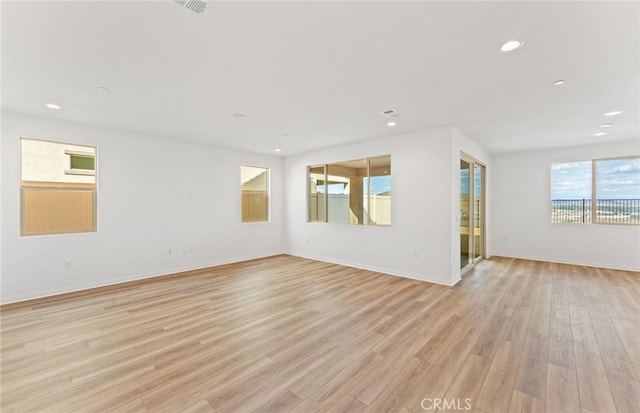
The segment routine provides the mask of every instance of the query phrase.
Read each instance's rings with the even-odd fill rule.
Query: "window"
[[[269,169],[265,168],[248,166],[241,166],[241,181],[242,203],[242,222],[264,222],[269,220]]]
[[[595,222],[600,223],[633,224],[640,224],[640,157],[633,158],[598,160],[594,160],[595,180],[595,197],[596,201],[595,214]]]
[[[72,175],[95,175],[95,155],[90,152],[84,152],[68,150],[65,150],[65,154],[69,155],[69,169],[65,170],[65,174]]]
[[[373,158],[347,161],[324,165],[308,167],[308,221],[351,224],[356,225],[391,225],[391,159],[388,155]]]
[[[551,167],[552,222],[578,223],[619,224],[640,224],[640,157],[629,157],[625,158],[606,159],[572,162],[554,163]]]
[[[21,143],[21,232],[23,236],[67,233],[96,232],[96,182],[95,173],[96,147],[22,138]],[[75,157],[83,159],[79,161],[72,159]]]

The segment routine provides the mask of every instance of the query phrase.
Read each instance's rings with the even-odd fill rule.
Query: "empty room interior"
[[[453,412],[640,413],[640,2],[231,1],[161,0],[151,1],[1,1],[0,290],[0,411],[5,412]]]

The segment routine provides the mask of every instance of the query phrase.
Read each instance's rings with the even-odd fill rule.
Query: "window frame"
[[[267,223],[271,222],[271,168],[263,166],[259,166],[244,164],[240,164],[240,222],[243,224],[256,224]],[[242,170],[243,167],[261,169],[265,170],[267,174],[266,185],[266,194],[267,198],[266,207],[266,220],[253,220],[245,221],[243,214],[243,193]]]
[[[378,158],[389,157],[389,165],[391,165],[391,153],[347,160],[330,163],[307,165],[305,177],[306,181],[306,193],[305,191],[307,223],[315,223],[341,225],[345,225],[359,227],[392,227],[390,215],[390,224],[383,224],[371,223],[369,214],[364,214],[362,224],[358,224],[339,222],[333,222],[329,221],[329,197],[328,186],[329,166],[346,162],[366,161],[367,176],[366,197],[367,210],[371,211],[371,160]],[[311,181],[309,178],[312,169],[324,168],[324,180],[326,189],[324,193],[324,220],[312,220],[310,197],[311,193]],[[393,196],[390,201],[392,203]]]
[[[604,222],[598,221],[597,206],[598,197],[597,194],[597,163],[604,161],[611,161],[629,159],[640,159],[640,154],[638,155],[630,155],[610,157],[585,159],[568,161],[552,161],[549,170],[551,171],[554,164],[570,163],[575,162],[591,162],[591,198],[589,204],[591,209],[589,214],[591,222],[558,222],[551,220],[551,224],[563,224],[600,225],[631,226],[640,226],[640,222],[636,223],[612,222]],[[549,216],[553,217],[553,198],[551,195],[550,212]],[[551,173],[549,177],[550,189],[550,196],[553,192]]]
[[[69,155],[69,168],[63,172],[67,175],[78,175],[95,176],[96,165],[95,162],[96,158],[95,154],[90,154],[92,153],[70,150],[64,150],[65,155]],[[73,168],[73,157],[89,158],[94,160],[94,169],[87,169]],[[76,146],[82,146],[81,144]]]
[[[87,234],[98,233],[99,228],[98,211],[98,191],[99,187],[98,182],[98,155],[99,149],[97,145],[84,143],[80,143],[26,136],[20,136],[18,140],[19,160],[20,158],[19,166],[20,170],[18,187],[20,203],[20,237],[39,237],[78,234]],[[27,233],[26,228],[26,207],[24,186],[23,182],[32,182],[23,180],[22,174],[24,161],[22,143],[23,140],[51,143],[61,145],[80,146],[94,149],[94,169],[90,175],[94,177],[92,193],[92,226],[91,230],[83,231],[61,231],[49,232]],[[88,189],[85,184],[59,182],[58,185],[50,185],[36,188],[40,189],[46,187],[60,189],[66,188],[72,190],[79,190]],[[67,169],[62,172],[67,176]],[[89,175],[87,174],[70,174],[73,175]],[[64,184],[71,184],[67,186]]]

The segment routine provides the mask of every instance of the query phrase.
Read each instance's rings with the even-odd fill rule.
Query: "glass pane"
[[[267,168],[246,166],[241,166],[241,181],[242,203],[242,222],[259,222],[268,221],[269,187],[269,171]]]
[[[22,185],[23,217],[23,235],[37,235],[63,233],[86,232],[94,231],[95,215],[94,203],[95,197],[95,188],[88,188],[76,187],[67,188],[27,185]]]
[[[328,207],[328,222],[335,223],[342,223],[360,225],[364,224],[363,215],[364,206],[363,195],[363,187],[364,179],[367,175],[367,159],[347,161],[328,165],[327,185]]]
[[[554,163],[551,167],[551,221],[563,223],[591,223],[591,198],[592,176],[592,161],[579,161],[573,162]]]
[[[482,221],[482,196],[483,192],[482,190],[483,174],[484,168],[478,165],[474,165],[474,172],[473,176],[474,180],[474,204],[473,213],[474,223],[473,227],[474,231],[473,248],[474,253],[473,256],[474,260],[482,255]]]
[[[470,208],[469,204],[470,182],[470,166],[469,162],[460,159],[460,243],[460,268],[466,267],[470,261],[470,254],[469,247],[470,243],[469,238],[469,226]]]
[[[92,171],[95,170],[95,158],[91,157],[81,156],[70,155],[70,165],[71,169],[90,170]]]
[[[365,179],[365,185],[364,190],[366,191],[368,186],[369,197],[368,206],[365,199],[365,207],[367,210],[368,223],[374,225],[391,225],[391,157],[388,155],[370,159],[369,173],[370,179]]]
[[[308,198],[309,221],[314,221],[360,225],[391,225],[391,159],[390,155],[372,158],[346,161],[320,166],[308,166],[309,191]]]
[[[603,160],[595,162],[596,172],[596,222],[601,223],[634,224],[640,224],[640,158],[629,158],[627,159]]]
[[[309,221],[313,221],[326,222],[325,200],[326,198],[325,171],[325,166],[308,167],[309,191],[308,207],[309,211]]]
[[[22,138],[21,143],[21,178],[22,206],[21,211],[22,235],[34,235],[96,231],[96,197],[95,176],[92,169],[91,174],[69,174],[73,157],[70,153],[82,153],[84,159],[90,160],[92,168],[95,169],[96,147],[46,141]]]

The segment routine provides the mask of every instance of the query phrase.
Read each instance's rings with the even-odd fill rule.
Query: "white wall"
[[[459,273],[451,267],[452,188],[458,189],[458,185],[452,185],[452,128],[448,127],[427,131],[385,138],[321,150],[306,154],[286,158],[284,176],[284,205],[287,218],[285,225],[285,239],[287,251],[292,254],[450,285]],[[325,223],[308,223],[306,213],[306,166],[357,159],[391,154],[392,205],[391,210],[391,227],[362,226]]]
[[[1,223],[2,227],[1,302],[5,303],[173,272],[282,253],[282,159],[160,137],[120,131],[8,112],[3,112],[1,151]],[[97,145],[98,233],[27,237],[20,237],[20,175],[19,144],[21,136],[92,145]],[[271,223],[241,224],[240,168],[242,164],[271,167]]]
[[[325,149],[284,159],[230,150],[174,139],[113,130],[3,111],[0,180],[1,273],[0,298],[5,303],[196,268],[287,252],[296,255],[450,285],[459,280],[459,156],[462,151],[487,164],[488,229],[487,254],[636,270],[640,270],[640,226],[550,224],[550,166],[551,162],[640,154],[640,141],[491,156],[455,128],[447,127]],[[98,232],[52,236],[20,237],[20,183],[19,137],[24,136],[98,146]],[[386,227],[307,223],[306,194],[306,166],[384,155],[392,155],[392,226]],[[271,223],[241,224],[240,168],[242,164],[271,167]]]
[[[491,174],[492,220],[490,228],[492,235],[492,251],[494,255],[622,269],[640,270],[640,226],[563,224],[550,222],[551,207],[550,202],[550,164],[556,162],[634,155],[640,154],[640,139],[601,145],[578,146],[569,148],[499,155],[493,155]]]

